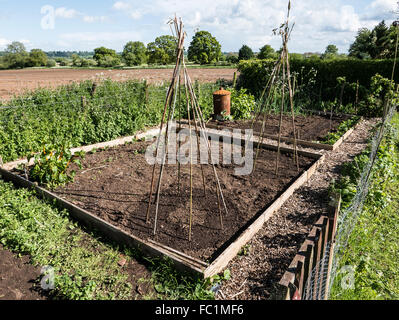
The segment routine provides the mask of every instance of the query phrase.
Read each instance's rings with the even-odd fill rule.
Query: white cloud
[[[134,20],[138,20],[139,19],[143,16],[143,12],[142,12],[139,10],[134,10],[130,13],[130,17],[134,19]]]
[[[114,3],[113,8],[113,9],[118,10],[125,10],[130,8],[130,4],[122,1],[118,1]]]
[[[7,45],[11,43],[11,41],[7,39],[3,38],[0,37],[0,49],[2,49],[6,47]]]

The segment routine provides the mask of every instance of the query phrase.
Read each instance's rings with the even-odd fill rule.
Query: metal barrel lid
[[[214,92],[213,95],[218,96],[222,96],[231,95],[231,92],[223,89],[221,86],[220,89]]]

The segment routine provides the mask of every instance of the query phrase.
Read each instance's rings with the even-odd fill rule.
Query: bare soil
[[[295,126],[297,134],[297,138],[300,139],[310,141],[318,141],[322,139],[330,132],[336,132],[340,123],[348,119],[348,117],[335,115],[330,122],[330,117],[321,115],[295,115]],[[209,121],[208,126],[216,127],[219,129],[227,128],[248,129],[253,128],[254,133],[260,133],[262,130],[263,120],[254,122],[252,127],[252,120],[222,121],[213,120],[215,121]],[[265,134],[278,136],[279,130],[280,115],[274,114],[266,115],[264,132]],[[283,115],[283,119],[281,127],[281,133],[282,137],[293,137],[292,119],[291,115]]]
[[[217,170],[228,210],[228,215],[223,210],[223,231],[220,227],[218,203],[215,188],[215,181],[211,165],[204,165],[206,193],[204,196],[200,165],[193,165],[193,209],[192,242],[188,241],[189,229],[189,176],[190,165],[182,165],[181,178],[181,194],[178,193],[178,165],[166,165],[163,179],[156,236],[153,236],[155,205],[151,209],[151,223],[146,224],[146,214],[152,171],[152,166],[147,163],[144,153],[150,142],[143,141],[112,148],[87,155],[82,162],[83,168],[77,171],[74,182],[54,191],[59,195],[105,220],[143,239],[151,238],[163,244],[200,259],[211,260],[230,240],[284,191],[286,187],[314,162],[314,160],[300,156],[300,171],[298,172],[291,154],[280,154],[279,176],[275,176],[276,151],[261,150],[255,172],[249,176],[235,176],[234,165],[217,165]],[[156,169],[156,178],[160,169]]]
[[[113,70],[89,69],[85,70],[73,69],[24,69],[22,70],[4,70],[0,71],[0,99],[9,99],[15,94],[17,95],[26,90],[32,90],[40,87],[53,88],[73,82],[79,82],[85,80],[92,80],[104,78],[110,78],[117,81],[123,81],[131,79],[141,80],[145,79],[150,83],[158,83],[171,80],[173,69],[143,69],[121,70]],[[197,80],[201,82],[214,82],[219,79],[224,79],[232,81],[234,73],[238,70],[234,69],[217,68],[219,69],[204,68],[202,69],[189,69],[190,76],[193,81]]]
[[[42,300],[46,298],[38,292],[36,285],[36,280],[40,275],[40,268],[32,266],[29,262],[29,257],[27,256],[19,257],[10,251],[5,249],[0,244],[0,300]]]

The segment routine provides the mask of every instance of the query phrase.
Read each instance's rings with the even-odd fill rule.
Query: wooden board
[[[58,206],[69,211],[72,218],[76,219],[88,227],[88,228],[97,230],[110,239],[118,243],[138,249],[151,256],[161,257],[166,256],[170,258],[178,269],[185,272],[196,273],[202,273],[207,265],[205,262],[197,262],[199,261],[191,257],[191,259],[175,250],[163,245],[159,246],[154,242],[146,241],[138,238],[109,223],[87,211],[82,209],[68,201],[61,198],[56,195],[17,175],[2,168],[0,168],[0,174],[3,179],[11,182],[18,186],[36,190],[37,194],[42,198],[53,201],[55,200]]]
[[[301,174],[301,175],[294,183],[290,185],[288,189],[265,210],[247,229],[214,260],[204,272],[205,278],[210,277],[222,271],[237,254],[245,244],[249,242],[252,238],[274,214],[294,192],[297,189],[307,182],[311,175],[309,175],[307,170]],[[314,172],[324,161],[325,157],[321,156],[310,168],[310,172]]]
[[[299,145],[315,149],[327,150],[331,151],[337,149],[343,142],[345,140],[350,136],[356,127],[362,119],[361,117],[355,127],[350,129],[336,142],[332,145],[304,140],[296,139],[297,145]],[[294,144],[294,139],[292,138],[284,137],[280,137],[280,141],[289,143]],[[264,134],[264,139],[268,139],[278,141],[279,137],[274,135]],[[211,129],[220,130],[220,128],[216,125],[210,124],[206,124],[207,129]],[[256,137],[256,142],[260,141],[259,140],[260,132],[255,132],[252,134]],[[189,121],[181,120],[182,125],[187,125]]]
[[[9,163],[0,168],[0,174],[4,180],[11,181],[17,186],[34,189],[43,198],[56,201],[59,206],[68,210],[73,218],[92,228],[96,229],[107,237],[121,244],[139,249],[149,256],[166,256],[170,258],[178,269],[187,272],[199,274],[206,278],[212,276],[221,272],[240,250],[262,227],[270,218],[296,190],[309,180],[312,175],[324,161],[324,156],[318,153],[314,153],[302,151],[298,151],[298,154],[317,160],[310,168],[302,173],[299,178],[294,181],[253,223],[210,264],[189,256],[183,253],[151,240],[146,240],[140,239],[105,221],[93,214],[65,200],[30,181],[9,171],[13,169],[17,166],[16,162]],[[121,145],[126,142],[130,142],[133,138],[140,139],[149,135],[153,136],[159,134],[159,129],[156,128],[149,131],[133,136],[93,145],[71,149],[76,152],[82,150],[87,152],[97,148],[101,148]],[[277,147],[273,145],[261,144],[262,148],[276,151]],[[293,153],[294,149],[282,147],[280,152],[288,152]],[[245,139],[241,139],[241,143],[245,143]]]
[[[139,133],[133,136],[129,136],[101,143],[94,144],[75,148],[70,149],[73,154],[80,151],[89,152],[95,149],[99,149],[109,147],[113,147],[117,146],[122,145],[128,142],[132,142],[134,139],[139,140],[144,138],[157,136],[159,133],[159,128],[154,128],[143,132]],[[17,168],[19,165],[28,163],[27,158],[22,159],[18,160],[4,164],[1,167],[6,170],[11,170]],[[30,163],[27,165],[32,165],[35,159],[31,159]],[[162,131],[165,132],[165,127]]]

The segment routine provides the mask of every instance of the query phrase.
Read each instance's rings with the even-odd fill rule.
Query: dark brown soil
[[[295,125],[298,139],[310,141],[318,141],[323,139],[330,131],[330,116],[314,115],[297,115],[295,118]],[[252,120],[224,121],[215,121],[217,120],[208,122],[209,127],[217,126],[218,129],[228,128],[249,129],[252,125]],[[280,116],[275,114],[266,115],[265,129],[264,133],[270,135],[279,135],[279,126]],[[292,119],[291,115],[283,115],[283,119],[281,127],[282,132],[282,137],[293,137],[292,123]],[[333,116],[331,123],[331,131],[335,132],[341,122],[349,118],[345,116]],[[255,122],[253,128],[254,132],[261,132],[263,122],[263,118],[259,121]]]
[[[313,159],[300,157],[300,173],[296,168],[291,155],[284,154],[280,155],[280,169],[278,178],[274,173],[276,152],[261,150],[255,172],[248,176],[235,176],[234,165],[218,165],[217,169],[228,210],[228,214],[223,213],[224,230],[220,229],[218,205],[212,169],[211,165],[204,165],[206,185],[206,196],[204,196],[200,165],[193,165],[193,216],[192,241],[188,242],[189,226],[189,165],[182,166],[181,183],[181,195],[178,194],[178,174],[177,165],[166,165],[163,180],[159,211],[157,236],[153,236],[155,205],[151,207],[151,223],[146,225],[146,214],[152,170],[152,166],[148,164],[143,153],[151,142],[137,142],[86,155],[82,163],[84,168],[77,171],[74,182],[56,190],[59,195],[105,220],[143,239],[151,238],[161,243],[195,257],[205,260],[213,258],[217,249],[223,249],[226,242],[239,232],[252,219],[261,212],[305,169],[313,163]],[[157,166],[156,177],[160,170]]]
[[[29,257],[27,256],[19,257],[15,254],[5,249],[0,244],[0,300],[41,300],[46,299],[35,288],[35,281],[40,275],[40,269],[29,264]]]

